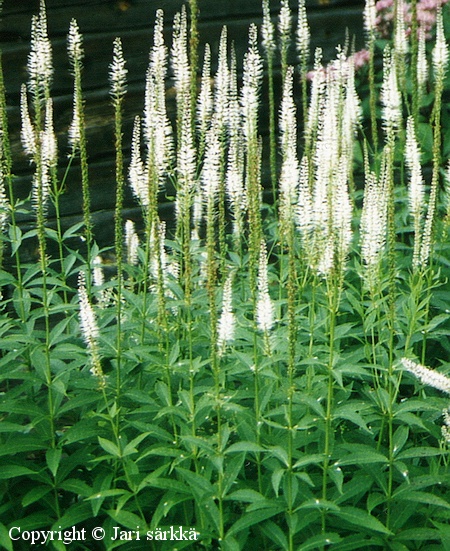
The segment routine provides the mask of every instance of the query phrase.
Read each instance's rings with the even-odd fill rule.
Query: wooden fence
[[[48,31],[52,41],[55,71],[52,92],[55,109],[55,128],[57,132],[61,159],[67,151],[67,131],[72,115],[72,83],[66,52],[66,37],[70,20],[76,18],[84,38],[85,52],[83,82],[85,99],[90,181],[92,190],[92,208],[95,212],[96,236],[101,242],[111,241],[112,227],[109,223],[114,206],[115,196],[113,114],[108,91],[108,73],[112,55],[112,43],[116,36],[121,36],[128,70],[128,90],[124,105],[124,128],[125,160],[128,161],[133,118],[143,110],[144,82],[156,9],[163,8],[165,16],[166,44],[171,44],[171,28],[174,14],[182,8],[183,0],[47,0]],[[30,191],[32,168],[22,151],[20,136],[19,92],[21,84],[27,81],[27,58],[29,50],[31,16],[39,11],[39,0],[4,0],[0,36],[7,98],[17,195],[26,197]],[[202,45],[208,41],[212,49],[213,67],[217,58],[218,44],[222,26],[227,25],[229,38],[234,42],[240,67],[247,44],[247,33],[250,22],[261,23],[262,13],[260,0],[198,0],[200,11],[199,31]],[[344,43],[347,31],[350,37],[355,36],[357,48],[363,46],[362,15],[362,1],[329,0],[330,2],[308,2],[308,17],[312,38],[312,48],[322,47],[325,59],[334,57],[336,45]],[[80,167],[74,161],[68,173],[66,193],[61,204],[65,225],[71,224],[81,213]],[[125,200],[126,216],[137,216],[136,204],[128,190]],[[262,95],[262,135],[266,133],[267,124],[264,117],[267,92],[263,86]],[[174,107],[172,84],[168,78],[167,86],[169,109],[173,117]],[[279,9],[279,2],[271,0],[272,13],[275,22]],[[168,206],[162,197],[161,205],[163,216],[170,216]],[[298,4],[293,0],[291,6],[295,18]],[[62,161],[60,170],[63,175],[65,168]],[[25,216],[23,223],[29,222]]]

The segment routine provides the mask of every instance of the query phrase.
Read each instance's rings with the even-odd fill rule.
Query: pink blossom
[[[446,3],[449,0],[419,0],[417,3],[417,20],[419,27],[423,27],[426,34],[427,39],[431,38],[431,32],[435,25],[436,21],[436,14],[438,7]],[[381,36],[387,38],[391,36],[394,16],[394,0],[378,0],[375,6],[378,13],[376,20],[377,29]],[[410,4],[405,2],[404,5],[404,19],[407,26],[407,34],[410,34],[412,17],[411,8]]]

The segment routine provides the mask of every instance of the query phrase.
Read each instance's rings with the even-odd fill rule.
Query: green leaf
[[[228,495],[226,499],[231,500],[250,503],[254,503],[260,501],[268,502],[267,498],[266,498],[260,493],[255,490],[249,488],[247,489],[240,489]]]
[[[402,425],[398,427],[393,436],[393,455],[396,456],[401,450],[407,441],[409,436],[409,426]]]
[[[233,524],[227,533],[227,537],[235,534],[245,529],[249,528],[258,524],[274,516],[279,513],[284,509],[281,505],[277,507],[267,508],[254,511],[245,514]]]
[[[339,512],[330,511],[330,514],[334,514],[339,519],[359,527],[360,531],[372,530],[384,534],[392,535],[392,532],[373,516],[362,510],[352,507],[344,507],[346,508],[341,508]]]
[[[60,484],[60,488],[66,491],[71,492],[79,496],[83,497],[87,497],[92,495],[92,488],[87,485],[86,483],[81,480],[75,479],[67,479],[62,483]]]
[[[378,452],[367,449],[367,451],[356,452],[351,454],[350,455],[338,460],[336,463],[337,466],[355,465],[356,464],[361,465],[375,463],[388,463],[388,458],[382,454]]]
[[[334,503],[327,500],[321,499],[309,499],[301,504],[296,510],[308,509],[331,510],[336,512],[340,511],[340,507]]]
[[[335,544],[341,542],[341,537],[337,533],[331,532],[333,533],[327,533],[314,536],[310,538],[303,544],[298,547],[296,551],[308,551],[320,548],[323,549],[324,546]]]
[[[443,551],[450,551],[450,526],[447,524],[439,523],[441,522],[432,521],[435,527],[439,530],[439,534],[443,547]]]
[[[22,233],[21,229],[17,226],[10,225],[8,231],[9,238],[11,243],[11,257],[13,257],[16,253],[20,246],[22,242]]]
[[[92,510],[88,502],[83,502],[71,505],[64,513],[54,524],[51,529],[54,530],[63,530],[82,523],[86,520],[92,518]],[[48,517],[47,520],[48,523]]]
[[[395,538],[396,540],[405,541],[422,541],[435,540],[440,541],[440,535],[438,530],[430,528],[424,528],[418,527],[400,531]]]
[[[431,493],[427,492],[423,492],[411,490],[402,492],[399,496],[393,496],[397,499],[402,501],[422,503],[439,507],[450,509],[450,503],[441,497]]]
[[[247,441],[243,441],[241,442],[237,442],[233,444],[226,449],[224,453],[227,454],[231,453],[246,452],[260,453],[266,451],[266,449],[259,445],[255,443]]]
[[[52,488],[48,486],[38,486],[33,488],[25,494],[22,500],[22,507],[26,507],[29,505],[34,503],[50,492]]]
[[[400,460],[412,458],[427,457],[438,456],[442,454],[442,450],[437,448],[429,447],[423,446],[425,447],[415,447],[409,448],[398,454],[397,459]]]
[[[243,453],[234,457],[227,463],[223,479],[223,484],[222,497],[224,498],[227,494],[230,489],[237,481],[238,476],[241,471],[245,458],[245,454]]]
[[[138,451],[136,447],[136,446],[150,434],[151,433],[148,432],[141,434],[136,437],[126,445],[122,453],[123,458],[124,457],[133,453],[137,453]]]
[[[110,517],[117,523],[127,528],[132,530],[136,530],[139,525],[141,529],[147,530],[142,518],[131,512],[124,510],[108,510],[107,512]]]
[[[17,286],[13,293],[13,302],[14,308],[18,316],[21,318],[23,314],[27,319],[29,317],[31,306],[31,296],[28,290],[22,288],[22,292]]]
[[[276,544],[284,551],[288,551],[289,546],[288,541],[284,532],[280,527],[271,520],[268,520],[261,525],[262,531],[266,537],[272,540]]]
[[[62,450],[57,448],[51,448],[46,451],[46,462],[49,469],[55,478],[59,465],[61,458]]]
[[[115,457],[120,458],[121,454],[120,450],[117,445],[109,440],[106,439],[101,437],[98,437],[98,441],[103,450],[109,454]]]
[[[1,523],[0,524],[0,545],[3,547],[8,551],[13,551],[13,546],[11,538],[9,536],[9,532],[7,528]]]
[[[0,467],[0,479],[8,479],[20,476],[25,475],[35,474],[35,472],[28,468],[20,465],[6,465]]]
[[[4,444],[0,447],[0,456],[13,455],[17,453],[24,452],[28,452],[40,450],[44,449],[47,447],[45,443],[42,442],[42,440],[28,435],[15,435],[14,439]]]
[[[296,463],[293,465],[293,469],[301,468],[307,466],[311,464],[318,464],[323,462],[324,458],[323,454],[312,454],[304,456],[302,458],[298,459]]]

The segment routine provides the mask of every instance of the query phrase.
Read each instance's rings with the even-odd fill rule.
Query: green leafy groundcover
[[[74,20],[69,32],[69,53],[74,81],[74,120],[68,132],[71,165],[81,172],[84,220],[66,230],[58,214],[65,179],[59,179],[67,145],[54,139],[51,93],[52,68],[44,5],[33,22],[28,88],[22,88],[22,139],[35,171],[29,202],[16,199],[4,87],[0,82],[1,144],[0,220],[3,228],[0,315],[0,488],[0,545],[7,550],[28,550],[41,543],[58,550],[136,549],[311,550],[450,550],[449,396],[449,223],[443,156],[448,152],[447,57],[441,10],[437,12],[436,36],[425,45],[412,31],[406,53],[400,40],[378,39],[373,29],[368,34],[368,64],[355,76],[353,59],[341,48],[331,69],[324,66],[317,52],[312,82],[306,81],[308,37],[298,40],[300,63],[295,70],[287,64],[294,47],[288,2],[282,2],[278,38],[264,1],[263,46],[251,25],[241,83],[233,50],[223,31],[217,70],[212,83],[209,48],[205,50],[203,77],[197,91],[197,5],[191,0],[189,19],[184,8],[175,21],[170,57],[177,93],[177,121],[168,120],[164,98],[168,66],[161,11],[157,13],[142,120],[136,119],[129,166],[122,159],[122,108],[126,98],[126,66],[119,39],[115,40],[110,79],[117,151],[114,247],[99,250],[91,220],[82,81],[83,39]],[[123,226],[122,207],[125,173],[143,211],[138,233],[130,220]],[[163,186],[175,192],[174,221],[169,232],[160,221],[156,202]],[[269,96],[271,137],[262,147],[258,127],[260,98]],[[269,158],[275,203],[262,203],[261,160]],[[282,102],[274,105],[275,41],[281,41]],[[418,64],[424,46],[430,65],[426,90],[420,88]],[[35,228],[25,233],[16,222],[20,213],[35,216]],[[27,262],[21,252],[37,248],[38,262]],[[398,15],[396,33],[406,32],[405,21]],[[56,226],[48,223],[48,212],[56,213]]]

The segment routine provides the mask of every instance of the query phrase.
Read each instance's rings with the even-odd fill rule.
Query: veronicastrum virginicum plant
[[[22,142],[35,170],[29,202],[16,200],[3,76],[0,80],[0,226],[2,233],[2,300],[0,314],[2,384],[1,467],[3,498],[0,518],[1,546],[13,549],[7,534],[11,526],[41,530],[100,526],[113,535],[114,528],[162,534],[170,525],[198,531],[198,541],[185,544],[193,549],[376,549],[442,549],[448,538],[448,455],[449,429],[448,382],[448,221],[441,189],[443,104],[448,57],[444,33],[447,8],[436,8],[436,30],[422,26],[419,4],[395,3],[392,40],[379,41],[381,6],[368,1],[364,12],[368,51],[368,110],[365,114],[356,72],[357,56],[342,46],[327,67],[316,49],[312,74],[308,74],[310,34],[304,0],[294,12],[287,1],[275,6],[264,0],[260,45],[257,25],[251,24],[245,59],[239,60],[223,28],[215,77],[210,47],[206,45],[198,90],[198,5],[192,0],[174,19],[172,45],[164,43],[164,12],[157,12],[145,83],[144,113],[135,117],[129,166],[124,162],[122,123],[127,71],[120,38],[115,39],[109,78],[116,153],[115,239],[111,250],[99,250],[91,217],[88,156],[82,84],[83,39],[75,19],[69,24],[68,51],[74,82],[73,119],[67,132],[68,167],[79,161],[83,202],[83,220],[64,232],[58,206],[64,187],[53,122],[51,83],[54,72],[44,2],[33,22],[28,84],[21,91]],[[265,98],[265,76],[268,83],[270,168],[273,204],[263,203],[262,163],[267,150],[261,138],[260,107]],[[124,186],[128,183],[142,210],[142,231],[122,218]],[[174,222],[167,227],[159,218],[158,193],[168,184],[175,188]],[[431,128],[432,144],[429,167],[424,166],[419,135],[425,124]],[[169,120],[165,91],[169,73],[176,88],[176,121]],[[36,228],[23,234],[16,217],[22,210],[35,214]],[[104,549],[135,549],[138,542],[105,538]],[[21,251],[35,238],[40,263],[28,263]],[[281,65],[281,103],[275,106],[275,67]],[[146,542],[151,549],[174,549],[170,541]],[[105,272],[102,256],[114,256],[115,268]],[[56,231],[49,224],[50,207],[56,214]],[[416,393],[412,373],[426,386]],[[279,8],[278,26],[272,22],[271,11]],[[376,73],[378,55],[383,59],[383,72]],[[289,66],[295,47],[298,66]],[[243,62],[242,84],[237,77]]]

